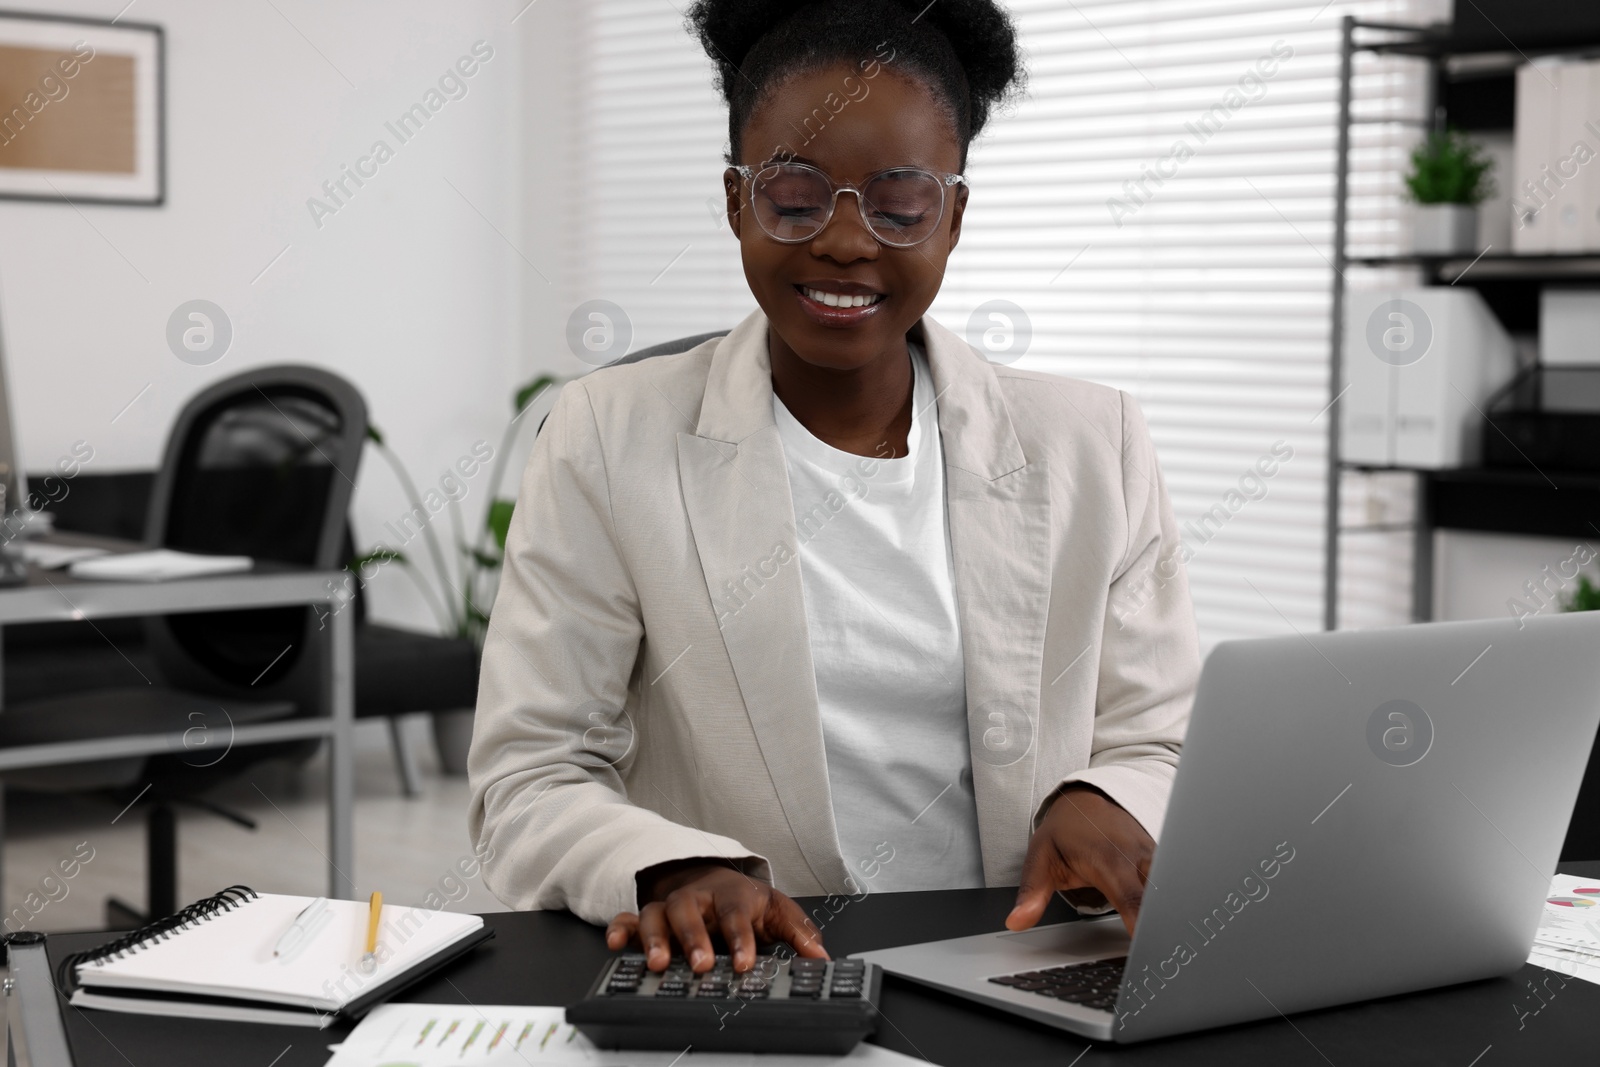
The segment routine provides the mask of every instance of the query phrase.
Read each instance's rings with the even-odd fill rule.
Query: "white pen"
[[[299,940],[307,934],[312,923],[330,903],[327,897],[319,897],[300,912],[289,927],[280,938],[274,949],[273,956],[278,957],[295,948]]]

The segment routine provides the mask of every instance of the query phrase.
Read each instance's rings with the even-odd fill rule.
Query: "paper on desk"
[[[1557,874],[1553,879],[1528,962],[1573,977],[1600,984],[1600,880]]]
[[[59,569],[78,561],[97,557],[107,554],[107,549],[90,546],[73,546],[34,542],[23,542],[21,549],[22,559],[28,564],[47,570]]]
[[[732,1053],[701,1053],[676,1051],[600,1050],[565,1021],[562,1007],[448,1005],[399,1003],[375,1008],[334,1051],[326,1067],[459,1067],[462,1063],[499,1067],[546,1065],[557,1067],[694,1067],[834,1067],[897,1067],[924,1062],[865,1042],[843,1057]]]
[[[248,571],[254,563],[250,557],[194,554],[166,549],[109,555],[71,563],[69,574],[74,578],[82,580],[138,581],[158,581]]]

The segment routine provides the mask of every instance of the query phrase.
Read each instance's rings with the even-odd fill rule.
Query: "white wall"
[[[306,361],[349,377],[365,395],[372,417],[426,488],[479,438],[495,442],[510,412],[510,390],[543,362],[523,345],[527,296],[541,283],[523,256],[554,278],[555,250],[526,247],[524,227],[524,56],[559,54],[562,42],[536,30],[551,0],[524,11],[527,0],[443,4],[426,0],[361,0],[329,5],[302,0],[232,3],[135,0],[122,19],[162,24],[166,31],[167,203],[158,208],[0,202],[0,304],[24,466],[45,469],[81,438],[94,448],[93,470],[152,468],[177,409],[205,385],[255,364]],[[214,301],[229,314],[236,334],[230,352],[214,365],[195,368],[175,358],[164,341],[166,321],[176,305],[198,297]],[[402,145],[386,128],[480,40],[493,49],[459,99],[448,100],[413,139]],[[368,450],[355,505],[356,536],[366,545],[406,509],[395,481]],[[395,153],[335,214],[316,223],[306,203],[382,138]],[[427,622],[417,594],[399,574],[384,573],[374,583],[373,608],[379,616]],[[112,18],[128,0],[35,0],[28,8]],[[472,482],[466,514],[481,515],[487,475]]]

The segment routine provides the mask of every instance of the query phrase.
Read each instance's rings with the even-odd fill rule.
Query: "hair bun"
[[[884,41],[925,73],[939,75],[940,64],[927,40],[930,31],[942,40],[937,47],[953,58],[962,78],[969,129],[962,131],[968,141],[983,128],[993,108],[1022,86],[1023,76],[1015,26],[1007,10],[992,0],[800,0],[697,0],[687,12],[686,23],[717,67],[722,95],[737,112],[742,99],[748,105],[776,72],[769,61],[759,72],[744,69],[752,53],[769,35],[778,34],[782,52],[776,64],[785,71],[838,58],[861,40]]]

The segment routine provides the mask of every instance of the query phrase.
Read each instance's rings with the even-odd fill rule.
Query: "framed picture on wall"
[[[0,10],[0,198],[160,205],[164,198],[163,36],[160,26]]]

